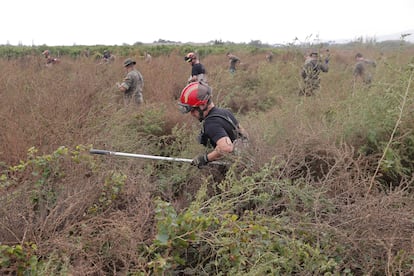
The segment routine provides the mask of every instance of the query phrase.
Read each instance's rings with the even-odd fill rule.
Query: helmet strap
[[[207,105],[206,108],[202,109],[199,107],[197,109],[199,113],[199,121],[201,122],[205,119],[204,115],[204,111],[206,111],[208,107]]]
[[[201,123],[204,119],[204,114],[205,108],[203,111],[199,106],[197,109],[199,113],[199,120]]]
[[[208,108],[211,102],[211,98],[209,98],[206,104],[206,107],[203,109],[202,109],[199,107],[197,107],[197,109],[199,113],[199,121],[201,122],[205,119],[204,114],[204,110],[205,112]]]

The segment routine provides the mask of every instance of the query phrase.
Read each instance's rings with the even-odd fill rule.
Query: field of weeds
[[[202,55],[201,62],[206,66],[215,104],[232,110],[250,135],[250,145],[243,160],[235,162],[226,173],[213,165],[200,169],[186,163],[88,154],[91,148],[123,152],[174,157],[191,158],[205,150],[195,142],[200,127],[198,122],[178,111],[177,99],[192,69],[183,59],[188,47],[155,56],[149,64],[138,53],[118,54],[114,63],[100,64],[94,58],[61,56],[61,64],[46,67],[42,58],[35,55],[0,60],[0,272],[4,275],[414,275],[414,186],[413,181],[414,137],[413,128],[414,90],[412,82],[414,65],[414,46],[403,44],[394,48],[360,44],[332,47],[329,73],[321,75],[321,90],[313,97],[298,97],[302,83],[300,72],[306,50],[291,47],[276,49],[272,63],[265,62],[266,51],[231,51],[241,59],[237,73],[230,75],[225,52]],[[128,57],[135,58],[145,81],[143,105],[125,107],[114,85],[123,79],[122,61]],[[368,87],[354,82],[352,74],[356,52],[376,61],[372,85]]]

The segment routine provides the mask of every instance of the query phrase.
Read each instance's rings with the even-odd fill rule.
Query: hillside
[[[103,47],[97,46],[89,57],[80,55],[80,48],[51,48],[52,55],[59,51],[60,64],[47,67],[40,54],[44,48],[27,50],[8,48],[0,61],[0,94],[2,101],[0,131],[0,272],[6,275],[412,275],[414,271],[413,221],[414,213],[413,180],[414,139],[413,128],[414,89],[412,84],[414,47],[408,44],[390,48],[368,44],[357,43],[330,47],[329,72],[321,74],[321,90],[311,98],[298,96],[303,84],[300,72],[308,49],[298,47],[262,48],[234,45],[196,46],[128,46],[110,48],[116,58],[112,63],[102,64],[99,59]],[[191,158],[207,150],[196,142],[200,129],[199,121],[178,111],[177,100],[192,69],[182,58],[189,51],[197,52],[207,69],[209,84],[213,89],[213,100],[217,106],[231,109],[250,135],[250,147],[226,169],[212,164],[200,169],[187,163],[89,154],[91,148],[121,152],[170,157]],[[144,78],[144,105],[124,107],[121,94],[114,87],[124,76],[123,59],[133,57]],[[375,61],[372,84],[368,86],[353,79],[354,57],[358,52]],[[234,76],[228,70],[227,50],[242,59]],[[152,62],[145,62],[142,55],[146,50],[152,54]],[[265,61],[265,57],[270,50],[275,54],[271,63]],[[322,53],[326,54],[325,48],[314,45]]]

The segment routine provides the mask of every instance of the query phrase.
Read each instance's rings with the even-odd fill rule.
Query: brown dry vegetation
[[[195,261],[190,246],[186,249],[187,265],[176,263],[168,267],[160,261],[174,263],[170,254],[178,249],[171,245],[166,251],[149,251],[158,231],[155,211],[157,198],[170,203],[178,214],[184,214],[199,204],[208,207],[217,218],[226,218],[225,214],[236,214],[241,220],[251,210],[255,217],[249,222],[273,227],[280,218],[282,231],[272,228],[272,235],[289,236],[320,250],[322,255],[337,260],[332,269],[321,269],[322,260],[315,260],[316,269],[300,261],[277,271],[252,265],[249,270],[234,270],[223,264],[227,274],[261,275],[265,273],[274,274],[316,275],[327,271],[337,275],[412,275],[414,271],[414,211],[412,165],[414,154],[412,109],[414,92],[411,84],[413,47],[390,50],[360,45],[359,48],[331,48],[330,72],[322,76],[322,89],[315,97],[302,98],[297,96],[301,82],[299,72],[304,53],[298,49],[284,49],[274,56],[273,63],[266,64],[263,53],[236,52],[242,62],[234,77],[227,72],[228,63],[224,55],[208,55],[200,60],[207,68],[215,104],[232,109],[251,136],[250,166],[234,169],[225,177],[212,167],[200,170],[186,164],[88,155],[89,147],[125,152],[190,158],[203,150],[195,141],[199,125],[189,117],[177,112],[176,100],[191,70],[179,52],[153,58],[151,63],[146,63],[138,56],[134,56],[145,81],[144,96],[145,104],[139,108],[124,107],[114,84],[123,78],[122,56],[111,64],[99,65],[92,59],[73,59],[63,56],[59,65],[47,69],[38,57],[0,61],[0,163],[3,174],[0,184],[0,245],[22,245],[29,256],[35,255],[42,264],[38,269],[39,275],[151,275],[220,274],[201,265],[211,259],[227,256],[233,261],[234,255],[220,255],[220,244],[207,254],[198,248],[202,260]],[[353,86],[352,74],[353,57],[358,51],[377,61],[373,87]],[[15,265],[3,266],[0,270],[3,274],[16,275],[19,262],[15,260]],[[206,232],[206,244],[214,244],[212,232]],[[244,192],[232,194],[232,189],[240,183]],[[58,149],[62,146],[69,150],[67,154],[60,154]],[[199,191],[207,184],[207,197]],[[20,161],[24,168],[12,170]],[[242,249],[244,240],[237,240],[238,246]],[[251,252],[240,257],[254,258]],[[259,194],[268,196],[267,200],[261,200]],[[32,146],[38,151],[27,154]],[[393,126],[399,127],[392,137]]]

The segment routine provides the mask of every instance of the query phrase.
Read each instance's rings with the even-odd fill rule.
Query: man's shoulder
[[[134,70],[141,79],[142,77],[142,76],[141,72],[136,69]]]
[[[358,61],[357,63],[356,61],[355,68],[360,68],[364,67],[365,62],[363,61]]]
[[[208,116],[225,115],[226,115],[230,113],[231,113],[230,109],[218,107],[216,105],[210,112]]]
[[[195,63],[194,65],[193,63],[193,69],[202,70],[205,68],[203,64],[199,63]]]
[[[311,59],[307,59],[304,63],[303,67],[308,68],[312,68],[316,66],[317,64],[317,62],[315,60]]]
[[[214,122],[223,120],[230,121],[233,123],[238,123],[236,122],[235,121],[235,117],[231,111],[231,110],[223,108],[214,107],[209,113],[205,119],[205,121]]]
[[[128,73],[127,75],[136,77],[140,77],[141,75],[141,73],[137,70],[135,69],[129,72]]]

